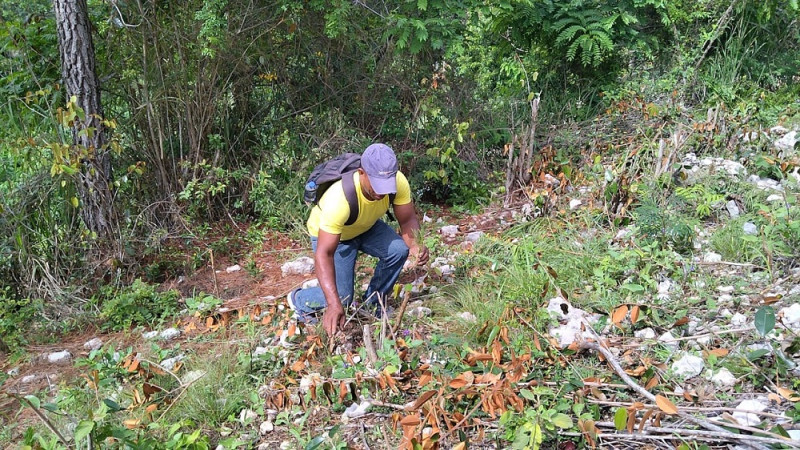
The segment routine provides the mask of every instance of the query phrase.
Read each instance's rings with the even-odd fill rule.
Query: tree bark
[[[95,55],[86,0],[54,0],[54,6],[60,55],[62,66],[62,77],[68,99],[75,97],[77,106],[85,113],[84,118],[76,117],[72,129],[74,149],[81,163],[77,186],[81,202],[81,216],[87,228],[102,239],[110,238],[118,226],[114,212],[111,180],[112,174],[111,159],[108,147],[107,131],[102,121],[103,117],[100,89],[100,83],[95,70]]]

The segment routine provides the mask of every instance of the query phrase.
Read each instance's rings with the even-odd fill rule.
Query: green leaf
[[[40,409],[40,401],[37,396],[31,395],[26,395],[24,398],[36,409]]]
[[[644,286],[638,284],[630,283],[622,286],[620,287],[623,289],[629,290],[631,292],[636,293],[645,291],[645,290]]]
[[[314,450],[318,448],[325,440],[327,436],[327,433],[325,433],[319,436],[318,436],[313,439],[305,446],[305,450]]]
[[[615,413],[614,418],[614,422],[615,428],[619,431],[625,429],[627,423],[628,417],[628,413],[627,409],[623,407],[619,407]]]
[[[428,2],[427,0],[418,0],[418,9],[425,11],[427,10]]]
[[[776,322],[775,313],[773,308],[769,306],[763,306],[756,311],[755,318],[755,327],[758,332],[763,336],[764,336],[774,329],[775,323]]]
[[[86,420],[82,420],[77,426],[75,430],[74,436],[74,440],[76,443],[79,442],[87,436],[93,429],[95,425],[95,421]]]
[[[530,390],[526,389],[520,389],[520,394],[526,399],[531,401],[535,401],[535,397],[533,393]]]
[[[755,361],[769,353],[769,350],[765,349],[759,349],[751,352],[747,355],[747,359],[752,362],[753,361]]]
[[[108,407],[111,412],[117,412],[123,409],[119,406],[119,404],[110,399],[107,398],[103,400],[103,403]]]
[[[573,425],[572,419],[567,415],[563,413],[557,413],[552,419],[552,423],[556,426],[563,429],[570,429]]]

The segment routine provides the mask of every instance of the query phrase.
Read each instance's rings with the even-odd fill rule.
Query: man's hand
[[[332,340],[338,329],[344,325],[345,316],[344,315],[344,311],[342,305],[338,303],[333,303],[328,305],[323,315],[322,321],[323,327],[328,334],[330,340]]]
[[[420,267],[426,265],[429,259],[429,251],[427,247],[423,245],[414,245],[410,250],[410,257],[413,259],[411,260],[416,262],[416,266]]]

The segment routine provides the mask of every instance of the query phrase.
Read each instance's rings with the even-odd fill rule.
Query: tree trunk
[[[72,128],[74,151],[78,152],[81,168],[78,178],[77,186],[81,202],[81,215],[86,227],[102,239],[110,238],[117,227],[110,181],[112,176],[111,160],[108,147],[106,128],[102,122],[103,116],[100,92],[100,85],[95,69],[95,56],[86,0],[54,0],[54,6],[60,55],[62,66],[62,79],[69,99],[75,97],[75,104],[85,113],[84,120],[77,117]]]

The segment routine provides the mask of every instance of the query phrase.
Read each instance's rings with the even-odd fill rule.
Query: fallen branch
[[[374,345],[371,338],[371,330],[369,325],[363,325],[363,338],[366,354],[371,363],[372,363],[373,367],[377,367],[379,359],[374,348]]]
[[[765,417],[779,419],[786,419],[786,417],[778,414],[764,412],[762,411],[740,410],[735,408],[725,407],[695,407],[685,406],[681,408],[686,411],[707,412],[741,412],[749,414],[759,415]],[[633,402],[621,402],[607,401],[592,399],[586,399],[587,402],[606,406],[629,407],[633,405]],[[658,406],[654,404],[644,404],[644,408],[648,409],[653,408],[658,408]]]
[[[594,350],[600,353],[606,358],[606,362],[612,367],[619,377],[635,391],[652,402],[656,403],[656,396],[648,391],[629,376],[624,370],[611,352],[606,348],[594,342],[582,342],[580,348],[585,349]],[[721,439],[726,439],[730,441],[736,441],[753,448],[767,450],[765,446],[752,442],[751,436],[742,436],[730,432],[720,426],[699,418],[680,410],[674,414],[705,429],[719,433]]]
[[[409,290],[405,292],[403,300],[396,316],[396,322],[392,330],[392,335],[396,336],[397,331],[400,329],[405,312],[411,295],[411,291]]]
[[[659,436],[659,438],[671,438],[687,436],[703,437],[717,441],[727,440],[732,433],[726,431],[723,433],[707,430],[698,430],[673,427],[660,427],[645,425],[643,432],[666,433],[669,435]],[[742,435],[733,434],[733,436],[737,436],[739,440],[743,440],[759,442],[766,444],[776,444],[785,445],[796,448],[800,448],[797,444],[788,439],[778,435],[779,438],[775,438],[762,436]],[[610,428],[616,429],[615,424],[611,422],[596,422],[595,425],[599,427]],[[607,435],[616,436],[620,436],[620,433],[610,433]],[[763,430],[756,430],[760,433],[771,434]],[[725,424],[725,426],[730,426],[730,424]],[[639,435],[637,432],[633,435]],[[604,432],[601,436],[605,435]]]
[[[37,416],[50,431],[54,434],[65,447],[69,448],[73,448],[76,446],[71,445],[65,437],[59,432],[48,418],[44,414],[40,409],[36,407],[26,398],[14,393],[8,392],[4,392],[8,395],[14,398],[21,403],[27,403]]]

